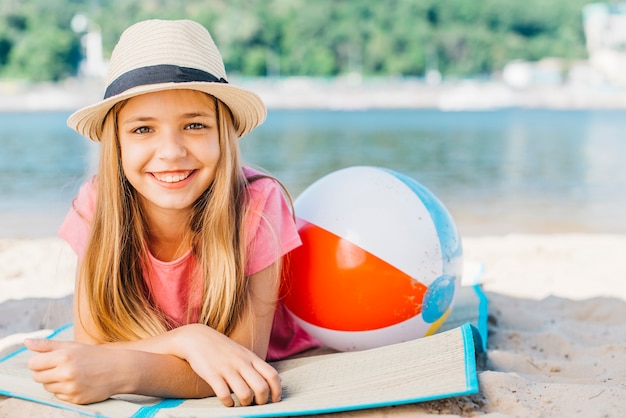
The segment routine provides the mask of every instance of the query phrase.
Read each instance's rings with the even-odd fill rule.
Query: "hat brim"
[[[246,135],[265,120],[267,113],[266,107],[258,95],[250,91],[226,83],[198,82],[187,82],[181,83],[169,82],[163,83],[137,86],[97,103],[78,110],[68,118],[67,125],[82,135],[94,141],[99,142],[101,138],[103,122],[107,114],[114,105],[122,101],[136,96],[153,92],[177,89],[189,89],[204,92],[215,97],[224,103],[230,110],[233,115],[236,130],[239,137]]]

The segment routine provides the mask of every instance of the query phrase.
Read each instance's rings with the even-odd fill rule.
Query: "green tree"
[[[34,32],[27,32],[12,48],[9,55],[9,64],[6,70],[6,75],[37,81],[58,81],[64,78],[75,74],[79,60],[79,46],[76,38],[69,32],[53,27],[46,27]]]
[[[581,13],[587,0],[458,0],[316,0],[124,0],[5,0],[0,5],[0,75],[39,80],[58,80],[76,73],[81,50],[80,35],[71,32],[70,21],[77,12],[90,17],[92,27],[102,31],[105,55],[109,54],[123,30],[134,22],[149,18],[192,18],[209,28],[222,52],[229,73],[250,76],[281,75],[334,76],[357,72],[367,76],[420,76],[435,66],[446,76],[462,77],[487,76],[502,69],[507,62],[516,59],[536,60],[546,57],[558,57],[568,60],[585,58],[585,49]]]

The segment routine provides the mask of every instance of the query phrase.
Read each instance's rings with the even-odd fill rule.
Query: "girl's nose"
[[[163,132],[157,152],[160,159],[169,160],[174,160],[187,156],[187,151],[185,145],[183,136],[180,132],[172,131],[166,131],[168,132]]]

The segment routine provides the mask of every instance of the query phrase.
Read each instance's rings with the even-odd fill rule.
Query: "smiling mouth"
[[[173,172],[163,173],[152,173],[153,176],[159,181],[167,183],[176,183],[185,180],[193,173],[193,169],[189,171],[178,172],[172,173]]]

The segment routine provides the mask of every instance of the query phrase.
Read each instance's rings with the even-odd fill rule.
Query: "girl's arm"
[[[130,349],[116,349],[101,345],[94,345],[68,341],[43,340],[25,340],[25,345],[37,353],[28,360],[28,366],[33,372],[33,380],[43,384],[45,389],[64,401],[80,404],[86,404],[104,400],[115,394],[126,393],[142,394],[161,397],[192,398],[211,396],[213,392],[207,383],[190,370],[188,363],[172,355],[164,355]]]
[[[281,392],[280,380],[276,371],[263,360],[267,350],[279,284],[279,263],[275,264],[249,278],[252,296],[249,310],[230,338],[204,325],[194,324],[181,327],[159,336],[132,342],[97,345],[93,338],[95,327],[90,316],[83,288],[78,279],[75,296],[75,342],[68,342],[33,340],[26,341],[27,346],[38,353],[29,362],[35,380],[44,384],[47,389],[61,399],[77,403],[89,403],[99,401],[119,393],[132,393],[163,397],[192,398],[216,395],[226,407],[235,405],[230,392],[235,393],[242,405],[259,404],[280,400]]]

